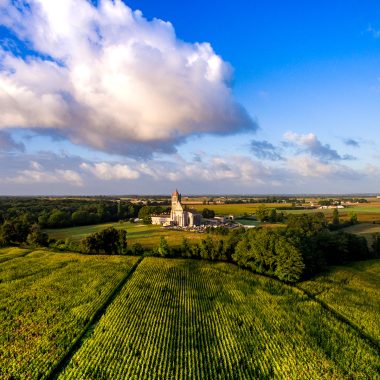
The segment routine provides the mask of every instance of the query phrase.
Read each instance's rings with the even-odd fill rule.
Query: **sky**
[[[0,0],[0,195],[77,195],[170,194],[176,187],[184,194],[325,194],[380,193],[380,3],[374,0],[298,1],[199,1],[184,2],[141,0],[126,1],[116,0]]]

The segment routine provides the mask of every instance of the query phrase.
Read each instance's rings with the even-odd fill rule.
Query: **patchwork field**
[[[301,283],[300,286],[311,293],[334,309],[380,343],[380,260],[371,260],[352,264],[341,267],[334,267],[328,273],[319,276],[309,281]]]
[[[98,232],[108,227],[112,226],[118,229],[126,229],[128,244],[132,245],[137,242],[141,244],[146,248],[152,248],[157,247],[162,236],[166,238],[170,246],[176,247],[181,245],[183,237],[186,237],[190,243],[193,241],[200,241],[204,236],[203,234],[184,231],[168,230],[156,225],[146,225],[138,223],[118,223],[103,224],[88,226],[74,227],[59,229],[51,229],[43,230],[52,238],[65,240],[65,239],[69,238],[75,241],[78,241],[93,233]]]
[[[57,377],[61,379],[189,379],[236,379],[270,378],[287,379],[380,379],[380,355],[377,344],[363,336],[357,326],[379,343],[379,301],[380,261],[371,261],[333,269],[329,274],[301,284],[307,291],[320,294],[315,301],[300,290],[277,281],[245,271],[232,264],[180,259],[144,258],[117,256],[88,256],[69,253],[63,254],[40,250],[29,252],[12,249],[1,249],[0,257],[10,257],[7,261],[0,262],[0,379],[36,379]],[[319,303],[319,298],[351,321],[352,325],[338,318]]]
[[[45,376],[53,366],[71,346],[73,341],[84,329],[93,315],[101,306],[136,261],[135,257],[90,256],[54,253],[46,251],[34,251],[23,257],[15,257],[0,264],[0,379],[38,379]],[[1,249],[0,258],[9,254],[9,249]]]

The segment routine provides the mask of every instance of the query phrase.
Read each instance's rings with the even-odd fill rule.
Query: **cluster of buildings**
[[[178,193],[178,189],[172,193],[171,200],[171,211],[170,215],[154,215],[151,217],[152,221],[152,224],[159,225],[168,226],[189,227],[200,226],[202,219],[202,215],[195,210],[191,210],[181,204],[181,194]]]

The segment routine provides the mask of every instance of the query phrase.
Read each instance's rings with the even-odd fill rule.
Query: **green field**
[[[332,270],[329,274],[301,284],[307,291],[318,293],[321,300],[351,321],[352,325],[345,322],[300,290],[275,280],[251,273],[232,264],[194,260],[145,257],[139,263],[137,258],[121,256],[89,256],[70,253],[56,253],[43,250],[22,253],[16,249],[1,249],[0,257],[14,255],[6,261],[0,262],[0,379],[30,379],[49,378],[54,365],[59,364],[55,373],[60,379],[258,379],[264,378],[293,379],[380,379],[380,354],[374,345],[360,333],[359,328],[379,342],[379,304],[380,261],[361,262]],[[129,274],[134,263],[136,269],[130,277]],[[100,319],[92,319],[97,314]]]
[[[43,230],[52,238],[65,240],[69,238],[75,241],[79,241],[90,234],[97,232],[112,226],[119,229],[126,229],[127,233],[127,240],[129,245],[133,245],[135,243],[140,243],[146,248],[153,248],[158,246],[162,236],[166,238],[171,247],[181,246],[180,245],[184,236],[191,242],[194,241],[200,241],[204,236],[203,234],[185,231],[169,230],[157,225],[146,225],[138,223],[124,223],[116,222],[118,223],[101,224],[88,226],[74,227],[59,229],[51,229]]]
[[[37,379],[47,374],[51,368],[62,356],[72,344],[73,340],[80,334],[93,315],[136,261],[135,257],[107,256],[88,256],[66,253],[64,254],[38,250],[21,257],[16,257],[0,264],[0,379]],[[9,254],[9,249],[0,249],[0,258]]]
[[[380,260],[374,260],[370,261],[360,262],[340,267],[334,267],[327,273],[300,284],[301,287],[314,294],[321,300],[330,306],[352,322],[366,333],[380,342]]]
[[[229,264],[222,263],[212,264],[198,261],[145,258],[123,289],[61,374],[60,379],[92,378],[175,379],[255,378],[314,379],[376,378],[380,376],[380,355],[348,326],[334,318],[316,302],[308,299],[300,292],[276,281],[255,275]]]

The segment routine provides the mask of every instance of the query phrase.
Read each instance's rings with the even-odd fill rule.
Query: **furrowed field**
[[[139,379],[148,378],[167,379],[171,378],[182,379],[188,378],[201,379],[231,378],[338,379],[357,378],[374,379],[380,377],[380,355],[355,330],[336,319],[316,302],[311,300],[300,291],[273,280],[241,270],[230,264],[222,263],[212,264],[198,261],[145,258],[112,304],[61,374],[60,379]]]
[[[328,273],[318,276],[312,280],[301,283],[300,286],[309,292],[314,294],[321,300],[352,322],[367,334],[380,342],[380,260],[371,260],[352,264],[341,267],[332,268]]]
[[[71,346],[73,341],[83,330],[90,319],[137,260],[133,257],[89,256],[55,253],[41,250],[32,252],[23,257],[17,257],[28,251],[13,249],[0,249],[0,379],[36,379],[46,376],[52,367]]]
[[[29,251],[16,248],[0,249],[0,379],[33,379],[57,377],[61,379],[253,379],[269,378],[292,379],[380,379],[379,328],[379,302],[380,261],[361,262],[333,269],[330,273],[299,285],[311,293],[320,293],[315,301],[298,288],[240,269],[233,264],[181,259],[170,259],[147,257],[141,258],[118,256],[90,256],[68,253],[63,254],[44,250]],[[319,298],[350,321],[351,325],[320,304]],[[372,340],[361,333],[360,329],[373,338]]]

